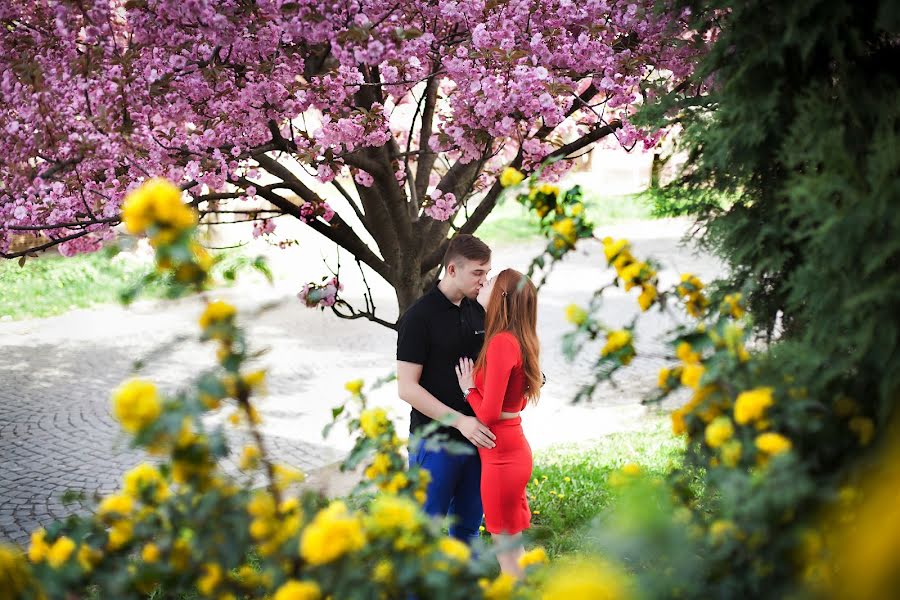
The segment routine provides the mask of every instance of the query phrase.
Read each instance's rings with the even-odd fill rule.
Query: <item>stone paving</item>
[[[171,302],[144,302],[126,310],[115,305],[75,311],[53,318],[0,323],[0,539],[26,543],[30,530],[86,506],[80,502],[63,507],[62,495],[69,490],[86,494],[107,494],[117,490],[122,472],[146,458],[129,447],[109,409],[109,392],[132,373],[135,359],[150,356],[139,375],[153,379],[164,389],[173,390],[213,362],[212,350],[192,341],[172,345],[179,336],[193,336],[201,307],[196,298]],[[338,427],[326,441],[320,433],[330,419],[330,408],[344,400],[343,382],[360,376],[370,382],[394,370],[395,332],[369,322],[340,320],[330,314],[302,308],[292,296],[301,283],[303,266],[287,253],[275,258],[276,286],[250,282],[214,294],[236,303],[254,343],[269,350],[258,362],[269,370],[269,393],[260,403],[264,434],[276,458],[312,473],[336,462],[353,441]],[[654,383],[665,352],[654,337],[674,324],[669,319],[649,314],[638,328],[638,359],[617,378],[617,385],[599,388],[592,403],[573,406],[569,403],[579,385],[588,379],[594,352],[587,352],[570,364],[561,353],[560,338],[567,329],[562,310],[570,302],[585,303],[595,288],[609,279],[602,269],[599,245],[592,244],[557,267],[541,294],[539,325],[542,347],[542,366],[548,378],[540,404],[522,415],[527,436],[536,449],[563,442],[581,442],[637,426],[648,411],[639,401],[641,393]],[[630,237],[641,256],[653,255],[669,267],[660,274],[664,284],[686,270],[708,277],[719,273],[718,263],[678,244],[688,224],[677,220],[621,224],[597,233]],[[634,297],[611,293],[603,306],[603,317],[610,326],[628,322],[637,311]],[[495,249],[494,273],[507,265],[523,269],[539,247],[533,243]],[[407,427],[408,409],[396,396],[396,385],[389,385],[374,393],[370,400],[391,409],[401,431]],[[391,306],[390,289],[376,282],[373,291],[381,306]],[[244,435],[229,428],[233,445],[241,444]],[[224,421],[224,413],[210,416],[210,426]],[[390,308],[383,315],[392,319]]]

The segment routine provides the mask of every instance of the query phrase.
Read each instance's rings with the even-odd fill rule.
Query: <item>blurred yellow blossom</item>
[[[340,501],[333,501],[328,507],[320,511],[304,531],[300,543],[300,553],[302,558],[313,565],[321,565],[332,561],[348,553],[356,551],[364,547],[366,540],[360,519],[357,515],[349,513],[345,504]]]
[[[741,425],[745,425],[764,417],[767,409],[773,404],[773,388],[769,387],[762,387],[746,391],[740,393],[735,401],[734,412],[734,416],[735,422]]]
[[[131,433],[136,433],[156,421],[162,410],[162,404],[159,398],[156,386],[151,382],[139,379],[130,379],[117,388],[112,395],[113,408],[116,418],[121,422],[124,429]]]

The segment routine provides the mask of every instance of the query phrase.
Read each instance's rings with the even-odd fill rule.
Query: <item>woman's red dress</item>
[[[522,356],[518,340],[511,332],[501,332],[488,340],[485,368],[474,373],[475,388],[468,394],[468,400],[478,419],[494,433],[496,446],[490,449],[478,447],[482,463],[481,490],[487,530],[493,534],[516,534],[530,527],[531,514],[525,491],[532,474],[532,453],[521,426],[521,417],[500,420],[500,412],[519,412],[524,409],[526,402],[524,395],[525,381]]]

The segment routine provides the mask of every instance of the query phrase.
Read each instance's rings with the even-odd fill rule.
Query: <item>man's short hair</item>
[[[491,251],[488,245],[473,235],[467,234],[459,234],[451,239],[443,259],[443,265],[445,268],[452,262],[461,259],[465,259],[475,261],[481,263],[487,262],[491,257]]]

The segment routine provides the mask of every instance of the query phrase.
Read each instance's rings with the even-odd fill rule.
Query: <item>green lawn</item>
[[[490,214],[482,225],[477,231],[477,235],[489,244],[496,245],[508,244],[539,239],[538,220],[534,215],[528,213],[527,209],[511,197],[503,200]],[[652,203],[650,199],[637,195],[611,196],[603,195],[587,187],[583,187],[583,194],[586,213],[589,219],[596,225],[603,225],[627,220],[648,219],[654,218]]]
[[[141,258],[131,253],[122,253],[112,257],[105,252],[66,257],[51,255],[27,260],[21,268],[15,260],[0,261],[0,318],[9,317],[16,319],[53,316],[75,308],[82,308],[102,303],[117,302],[119,292],[152,269],[151,258]],[[163,289],[150,289],[149,294],[158,297],[162,295]]]
[[[575,552],[585,547],[585,536],[589,534],[588,524],[609,506],[613,495],[608,479],[610,473],[629,463],[639,464],[646,473],[663,475],[679,462],[684,443],[672,434],[668,418],[653,418],[643,430],[609,435],[588,446],[563,445],[535,453],[534,479],[528,487],[529,502],[534,514],[530,534],[535,543],[543,545],[552,557]]]

